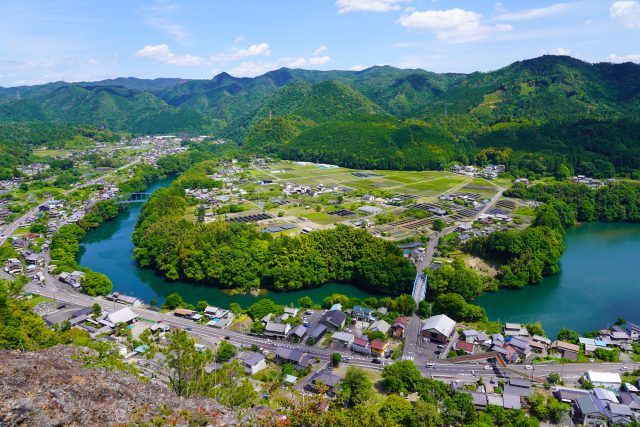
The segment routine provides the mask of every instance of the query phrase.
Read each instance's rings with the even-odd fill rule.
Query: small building
[[[298,308],[288,307],[284,307],[284,313],[288,314],[289,316],[294,317],[298,314],[299,310]]]
[[[293,349],[282,347],[278,347],[275,352],[276,356],[276,360],[282,363],[291,363],[297,366],[302,368],[306,368],[310,363],[311,359],[309,355],[297,349]]]
[[[449,340],[455,328],[455,321],[442,313],[441,315],[432,316],[424,321],[421,328],[421,336],[428,338],[432,341],[444,344]]]
[[[256,352],[248,351],[242,353],[238,355],[238,359],[242,364],[248,374],[253,375],[258,372],[266,368],[266,361],[265,357],[261,354]]]
[[[467,354],[471,354],[470,355],[474,354],[474,345],[472,342],[462,341],[457,341],[454,347],[455,349],[456,350],[463,351]]]
[[[573,344],[567,342],[561,341],[555,341],[551,347],[558,350],[562,355],[562,357],[571,360],[577,360],[580,348],[579,345]]]
[[[353,334],[342,332],[337,332],[332,335],[332,342],[337,345],[340,346],[344,347],[349,348],[354,341],[355,338]]]
[[[380,332],[386,335],[391,327],[391,325],[384,320],[380,319],[375,321],[369,326],[368,330],[374,332]]]
[[[363,354],[368,355],[372,354],[371,353],[371,349],[369,341],[366,337],[358,337],[360,338],[355,338],[353,342],[351,347],[352,351]]]
[[[192,310],[181,308],[177,308],[175,309],[174,310],[174,316],[178,317],[187,318],[191,318],[196,312]]]
[[[370,346],[372,353],[379,356],[383,356],[387,350],[389,345],[389,343],[385,341],[377,339],[371,342]]]
[[[137,319],[137,315],[128,307],[126,307],[112,313],[108,314],[102,319],[101,323],[111,327],[115,327],[119,323],[127,324],[131,324]]]
[[[278,338],[286,338],[291,328],[291,325],[287,323],[278,323],[270,321],[265,325],[265,329],[262,335]]]
[[[471,329],[469,330],[464,330],[462,333],[464,340],[469,343],[473,343],[477,340],[478,334],[477,330]]]
[[[592,371],[587,371],[585,374],[585,379],[590,382],[596,387],[603,387],[608,388],[619,389],[622,382],[619,373],[600,372]]]
[[[318,325],[308,334],[307,341],[307,342],[311,342],[308,340],[312,340],[314,342],[318,342],[327,331],[327,327],[324,325]]]
[[[302,340],[307,333],[308,330],[306,326],[300,325],[291,330],[289,334],[289,337],[294,340],[298,342]]]
[[[371,317],[372,319],[373,310],[367,307],[359,306],[354,306],[351,313],[352,317],[353,318],[359,321],[368,321],[372,320]]]
[[[334,329],[339,330],[345,326],[346,318],[347,317],[345,313],[341,311],[335,310],[330,310],[325,313],[322,319],[323,322],[328,325]]]
[[[374,215],[382,212],[383,210],[382,208],[371,206],[362,206],[357,209],[360,213],[362,213],[368,215]]]
[[[506,323],[504,327],[504,335],[506,336],[510,336],[514,337],[519,336],[529,336],[529,334],[528,330],[518,323]]]
[[[583,425],[594,426],[607,425],[609,419],[606,408],[601,405],[596,406],[596,404],[590,395],[578,396],[575,401],[576,417]]]
[[[314,375],[308,382],[305,387],[308,390],[317,393],[324,389],[328,395],[334,395],[336,390],[337,385],[339,384],[342,379],[338,376],[328,372],[321,372]]]
[[[405,317],[400,316],[395,319],[393,323],[392,330],[392,335],[397,338],[403,338],[407,327],[408,325],[408,319]]]

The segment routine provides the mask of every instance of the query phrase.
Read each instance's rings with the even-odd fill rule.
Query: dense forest
[[[0,89],[0,123],[84,123],[101,129],[122,130],[135,133],[208,133],[246,147],[250,151],[296,159],[303,158],[362,168],[424,169],[444,167],[452,162],[485,164],[493,160],[481,154],[485,149],[512,150],[502,160],[514,174],[526,176],[580,174],[604,178],[616,175],[639,175],[640,163],[640,64],[592,64],[564,56],[543,56],[514,63],[493,72],[464,74],[437,74],[422,70],[378,66],[359,71],[314,71],[282,68],[254,78],[238,78],[222,73],[209,80],[159,79],[154,80],[120,79],[89,83],[52,83],[43,85]],[[1,147],[11,158],[21,158],[19,145]]]
[[[297,237],[273,237],[267,233],[258,232],[253,225],[222,222],[203,223],[188,221],[183,218],[187,204],[183,189],[185,185],[190,186],[195,179],[206,180],[206,170],[212,163],[203,162],[183,174],[167,189],[157,190],[145,205],[140,215],[133,239],[135,245],[134,256],[141,266],[157,267],[169,280],[184,279],[209,283],[235,289],[266,288],[284,290],[318,286],[331,281],[353,283],[371,288],[383,294],[397,294],[410,292],[416,270],[394,244],[374,237],[365,230],[342,226],[329,230],[323,230]]]

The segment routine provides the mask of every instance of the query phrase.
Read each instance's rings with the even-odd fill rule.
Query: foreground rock
[[[117,370],[83,368],[82,362],[73,357],[78,353],[86,350],[68,346],[58,346],[37,352],[23,353],[16,351],[0,350],[0,426],[84,426],[137,425],[153,421],[155,425],[207,425],[224,426],[253,424],[250,418],[240,421],[237,413],[222,407],[212,400],[203,398],[179,398],[163,384],[144,383],[133,375]],[[252,410],[250,416],[255,419],[259,416],[259,410]]]

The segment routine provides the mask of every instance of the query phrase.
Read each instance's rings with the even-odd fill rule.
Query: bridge
[[[418,303],[425,300],[426,298],[427,284],[428,280],[425,272],[418,272],[415,279],[412,294],[412,298]]]
[[[117,204],[134,203],[142,203],[147,201],[151,193],[136,192],[138,193],[121,194],[117,197],[115,201]]]

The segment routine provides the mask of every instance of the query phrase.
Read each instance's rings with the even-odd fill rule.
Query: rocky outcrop
[[[43,351],[25,353],[14,351],[0,350],[0,426],[100,426],[145,424],[153,419],[160,425],[210,425],[221,426],[252,425],[251,419],[240,420],[239,413],[222,407],[213,400],[204,398],[180,398],[163,384],[145,383],[131,374],[116,370],[86,368],[74,355],[85,350],[69,346],[57,346]],[[250,410],[249,416],[255,418],[260,417],[259,410]]]

